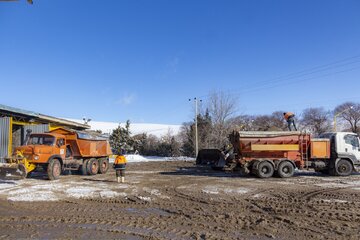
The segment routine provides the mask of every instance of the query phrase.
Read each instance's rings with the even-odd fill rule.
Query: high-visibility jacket
[[[284,116],[285,120],[288,120],[290,117],[294,117],[295,115],[295,114],[291,112],[287,112]]]
[[[117,169],[125,169],[125,168],[127,161],[125,157],[126,156],[120,155],[118,155],[115,159],[114,164],[114,168]]]

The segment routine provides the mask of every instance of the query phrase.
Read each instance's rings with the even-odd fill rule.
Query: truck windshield
[[[55,141],[55,137],[43,135],[35,135],[31,136],[28,142],[28,145],[49,145],[49,146],[53,145]]]

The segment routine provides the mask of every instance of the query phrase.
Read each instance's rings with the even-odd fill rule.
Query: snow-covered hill
[[[181,125],[158,124],[143,123],[131,123],[130,126],[130,130],[133,136],[134,135],[144,133],[155,135],[155,136],[160,137],[167,134],[170,130],[171,135],[177,135],[180,130]],[[87,124],[91,126],[91,130],[101,130],[103,134],[104,133],[111,133],[113,129],[117,128],[119,125],[119,123],[111,122],[107,122],[91,121]],[[73,119],[67,119],[73,121],[80,123],[81,123],[85,122],[83,120]],[[120,123],[121,126],[124,127],[126,123]]]

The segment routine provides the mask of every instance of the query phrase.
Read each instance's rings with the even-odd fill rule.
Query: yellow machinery
[[[13,176],[18,176],[22,178],[26,178],[26,177],[31,171],[35,170],[36,166],[35,164],[29,163],[29,162],[24,156],[22,151],[16,151],[16,155],[14,157],[6,159],[7,163],[0,165],[0,176],[4,177]]]

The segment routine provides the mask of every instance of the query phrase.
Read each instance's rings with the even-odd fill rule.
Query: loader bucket
[[[27,175],[26,169],[24,165],[22,164],[9,164],[5,163],[0,165],[0,179],[21,179],[26,177]]]
[[[196,164],[199,165],[210,165],[215,166],[219,164],[219,162],[224,162],[223,164],[225,164],[225,161],[223,154],[219,149],[203,149],[198,152],[197,160],[196,158]],[[221,161],[222,160],[224,161]]]

